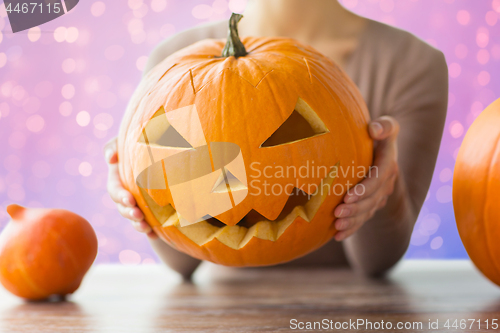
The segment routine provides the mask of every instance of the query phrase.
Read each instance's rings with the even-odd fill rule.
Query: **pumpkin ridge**
[[[310,67],[308,61],[306,57],[303,57],[303,60],[307,68],[308,73],[311,85],[313,82],[313,78]]]
[[[48,293],[47,291],[36,284],[29,276],[28,272],[27,272],[22,260],[19,257],[19,252],[18,254],[18,258],[16,262],[22,263],[16,267],[19,269],[20,275],[26,283],[31,289],[31,291],[41,296],[47,295]]]
[[[176,66],[177,66],[177,63],[175,63],[167,69],[158,80],[157,83],[158,83],[168,74],[170,70]],[[148,96],[151,94],[151,91],[149,91]]]
[[[495,164],[496,160],[500,155],[500,134],[496,140],[495,149],[493,150],[487,173],[485,178],[486,180],[486,185],[485,196],[487,199],[482,211],[482,219],[488,215],[487,211],[489,207],[489,202],[488,198],[493,201],[493,196],[487,196],[490,189],[490,183],[491,185],[490,178],[491,172]],[[492,261],[496,270],[497,274],[500,274],[500,266],[498,262],[494,260],[495,256],[492,253],[492,249],[491,242],[494,241],[490,236],[490,233],[486,233],[486,245],[488,250],[487,253],[491,256],[490,261]]]
[[[61,246],[64,250],[60,252],[63,252],[68,255],[68,256],[70,260],[76,271],[80,265],[78,260],[75,256],[70,247],[64,238],[60,237],[51,230],[49,233],[54,239],[58,241],[58,246]]]

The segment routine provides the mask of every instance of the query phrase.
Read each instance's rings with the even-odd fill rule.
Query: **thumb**
[[[115,137],[106,143],[104,147],[104,152],[105,158],[107,163],[112,164],[116,163],[118,162],[117,149],[117,138]]]
[[[382,116],[372,121],[369,125],[369,129],[370,135],[372,139],[380,141],[380,140],[384,140],[388,139],[395,140],[399,132],[400,127],[398,121],[394,118],[390,116]]]

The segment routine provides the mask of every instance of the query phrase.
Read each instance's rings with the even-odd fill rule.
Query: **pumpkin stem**
[[[222,57],[228,57],[233,56],[236,58],[244,56],[248,54],[244,46],[239,37],[237,25],[243,16],[244,15],[233,13],[232,14],[229,21],[229,29],[227,41],[224,48],[222,52]]]
[[[7,212],[11,217],[14,221],[15,220],[21,217],[19,216],[24,212],[26,208],[16,204],[12,204],[8,206],[7,205],[6,211],[7,209]]]

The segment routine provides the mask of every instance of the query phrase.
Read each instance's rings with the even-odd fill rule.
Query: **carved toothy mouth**
[[[340,165],[337,163],[322,181],[314,194],[308,195],[297,189],[291,194],[280,215],[276,220],[269,220],[253,210],[248,213],[235,226],[229,226],[225,224],[213,217],[207,217],[207,219],[187,226],[181,226],[178,212],[170,205],[160,207],[153,201],[146,191],[141,189],[142,194],[154,215],[164,228],[171,227],[175,227],[183,234],[198,245],[202,246],[215,238],[230,248],[238,250],[248,244],[253,237],[272,241],[276,241],[287,229],[292,224],[299,218],[307,222],[311,222],[327,196],[331,189],[333,182],[337,175],[334,171]]]

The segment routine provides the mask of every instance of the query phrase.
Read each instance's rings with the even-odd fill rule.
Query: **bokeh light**
[[[71,58],[66,58],[62,63],[62,69],[65,73],[69,74],[74,72],[76,68],[76,62],[75,60]]]
[[[82,111],[77,114],[76,119],[77,124],[83,127],[87,126],[90,122],[90,114],[86,111]]]
[[[430,244],[431,249],[436,250],[440,248],[443,244],[443,242],[444,242],[442,237],[438,236],[438,237],[433,238]]]
[[[65,41],[66,37],[66,28],[61,26],[61,27],[56,28],[54,32],[54,38],[57,42],[61,43],[61,42]]]
[[[44,118],[42,116],[38,115],[33,115],[28,118],[26,122],[26,126],[28,130],[35,133],[39,132],[44,128],[45,122]]]
[[[490,76],[489,72],[485,71],[481,71],[478,75],[477,78],[479,85],[484,86],[488,85],[488,84],[490,81]]]
[[[71,84],[67,84],[63,86],[61,92],[62,96],[66,99],[72,99],[74,96],[76,91],[74,86]]]
[[[192,14],[194,18],[199,19],[208,19],[213,13],[213,8],[210,6],[206,4],[202,4],[195,6],[192,10]]]
[[[92,173],[92,165],[88,162],[83,162],[79,164],[78,168],[79,174],[85,177],[89,177]]]
[[[119,256],[120,263],[124,264],[125,265],[137,265],[141,262],[141,258],[139,254],[136,252],[132,250],[121,250]]]
[[[167,6],[167,1],[165,0],[152,0],[151,3],[151,9],[155,12],[159,13],[165,10]]]
[[[28,39],[32,42],[35,42],[39,40],[41,36],[41,31],[40,27],[34,27],[29,29],[27,35],[28,35]]]
[[[228,6],[230,11],[232,12],[239,13],[243,13],[247,5],[247,0],[229,0]]]
[[[440,181],[443,182],[447,182],[452,179],[453,175],[453,171],[449,168],[445,168],[440,172],[439,177]]]
[[[60,104],[59,109],[60,114],[66,117],[70,115],[71,115],[73,109],[72,105],[69,101],[65,101]]]
[[[458,138],[462,136],[464,132],[464,128],[462,124],[458,121],[452,121],[450,124],[449,129],[450,127],[450,133],[453,138]]]
[[[481,65],[487,64],[490,58],[490,55],[488,51],[484,49],[482,49],[478,51],[477,55],[477,59],[478,63],[483,64]]]
[[[142,56],[137,59],[136,64],[137,69],[142,72],[144,69],[148,60],[148,56]]]
[[[437,201],[440,203],[448,203],[452,201],[452,187],[449,185],[444,185],[437,190],[436,195]]]
[[[466,10],[461,10],[459,11],[458,12],[456,18],[458,22],[462,25],[466,25],[469,23],[470,19],[470,15],[468,11]]]
[[[93,3],[91,7],[91,12],[94,17],[98,17],[103,15],[105,11],[106,7],[105,3],[101,1],[97,1]]]

